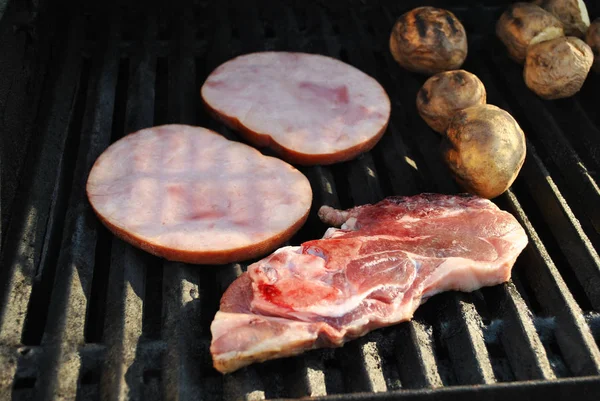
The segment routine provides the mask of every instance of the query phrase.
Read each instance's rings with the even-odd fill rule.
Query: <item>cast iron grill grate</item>
[[[41,129],[30,150],[2,255],[3,289],[0,311],[0,398],[20,400],[71,399],[261,399],[327,395],[337,399],[367,397],[373,392],[384,398],[402,395],[408,399],[465,397],[469,399],[567,395],[589,400],[600,393],[600,238],[600,194],[597,171],[600,164],[600,120],[595,99],[600,90],[600,76],[590,75],[582,92],[571,99],[543,102],[525,88],[519,66],[511,62],[491,33],[501,6],[450,7],[465,23],[470,38],[470,55],[464,68],[480,76],[488,91],[488,101],[512,112],[528,136],[528,158],[512,190],[496,200],[499,206],[515,214],[530,236],[530,244],[515,265],[512,283],[467,294],[448,293],[435,296],[418,310],[413,321],[374,332],[339,349],[314,350],[302,356],[258,364],[223,377],[211,368],[209,326],[223,291],[248,264],[201,268],[156,259],[114,238],[95,218],[85,198],[85,182],[93,161],[110,144],[127,133],[148,126],[175,122],[205,126],[236,140],[236,134],[209,117],[200,104],[199,89],[206,76],[219,64],[239,54],[261,50],[293,50],[326,54],[346,61],[378,79],[389,93],[394,108],[388,131],[374,150],[353,161],[333,166],[301,168],[312,184],[315,195],[311,217],[291,243],[320,237],[325,229],[314,213],[322,203],[345,208],[374,201],[393,194],[410,195],[426,191],[452,193],[459,191],[438,156],[439,137],[427,127],[415,111],[415,95],[425,78],[402,71],[390,57],[386,42],[395,17],[415,5],[383,2],[346,6],[326,2],[200,2],[155,13],[116,7],[92,13],[70,11],[52,44],[61,57],[49,74],[38,118]]]

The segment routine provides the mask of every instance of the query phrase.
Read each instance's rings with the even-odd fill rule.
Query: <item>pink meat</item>
[[[101,220],[115,235],[151,253],[168,259],[192,263],[217,264],[249,259],[267,254],[289,239],[305,221],[311,205],[312,193],[308,179],[292,166],[276,158],[263,156],[260,152],[246,145],[228,140],[220,135],[204,128],[181,125],[167,125],[145,129],[126,136],[113,144],[98,158],[90,173],[87,184],[87,192],[90,203]]]
[[[253,265],[228,288],[221,301],[221,307],[211,326],[213,338],[211,349],[215,367],[222,372],[230,372],[253,362],[297,354],[311,348],[339,346],[374,329],[411,319],[419,305],[434,294],[449,290],[471,291],[509,281],[512,266],[528,240],[523,229],[512,215],[499,209],[488,200],[468,195],[453,196],[434,194],[423,194],[412,197],[390,197],[374,205],[364,205],[343,212],[324,205],[318,213],[324,222],[341,225],[341,229],[330,228],[320,240],[308,241],[297,247],[285,247]]]
[[[390,114],[390,99],[377,81],[352,66],[328,57],[310,54],[281,52],[263,52],[241,56],[227,62],[211,73],[201,90],[204,101],[211,110],[227,123],[242,133],[249,141],[258,146],[271,146],[286,160],[302,164],[327,164],[350,159],[374,146],[385,130]]]

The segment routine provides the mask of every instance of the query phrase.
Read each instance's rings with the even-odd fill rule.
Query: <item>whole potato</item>
[[[563,25],[565,35],[583,38],[590,24],[590,20],[586,5],[583,0],[537,0],[534,2],[558,18]]]
[[[453,13],[447,10],[431,7],[418,7],[402,15],[397,21],[393,28],[390,38],[390,51],[394,58],[400,65],[408,70],[429,75],[444,71],[460,68],[467,55],[467,39],[465,30],[463,26]]]
[[[441,72],[429,78],[418,92],[416,103],[419,114],[432,129],[439,133],[444,133],[449,125],[450,121],[456,112],[463,109],[474,105],[486,103],[486,92],[483,84],[478,77],[471,73],[464,70],[455,70],[453,71]]]
[[[469,192],[490,199],[498,196],[507,190],[516,178],[523,164],[526,153],[526,146],[525,137],[519,125],[509,113],[495,106],[487,104],[469,107],[456,113],[451,121],[442,144],[442,153],[445,161],[459,185]]]
[[[593,63],[593,53],[589,46],[579,38],[573,37],[562,37],[533,45],[529,48],[523,73],[526,85],[539,96],[545,99],[555,99],[569,97],[578,92],[581,88]]]
[[[502,14],[496,25],[496,34],[506,47],[511,58],[520,63],[525,60],[527,50],[530,45],[558,37],[564,36],[562,23],[553,15],[535,4],[527,3],[514,3]]]
[[[600,74],[600,18],[596,18],[590,26],[586,35],[586,42],[592,50],[594,57],[593,69]]]

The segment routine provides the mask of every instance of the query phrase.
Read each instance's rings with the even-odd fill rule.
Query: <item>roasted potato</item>
[[[579,38],[573,37],[563,37],[531,45],[528,51],[523,73],[526,85],[539,96],[545,99],[555,99],[569,97],[578,92],[581,88],[593,63],[593,53],[589,46]]]
[[[560,20],[563,25],[565,35],[570,36],[575,36],[580,38],[584,37],[590,24],[590,20],[586,6],[583,0],[536,0],[535,3],[555,16]]]
[[[478,77],[471,73],[464,70],[455,70],[453,71],[441,72],[429,78],[418,92],[416,103],[418,112],[428,125],[434,130],[440,133],[445,133],[450,121],[456,112],[468,107],[486,103],[486,92],[483,84]]]
[[[593,69],[600,74],[600,18],[596,18],[591,24],[586,35],[586,42],[592,50],[594,57]]]
[[[451,121],[441,146],[443,157],[459,185],[467,191],[489,199],[497,197],[508,189],[517,176],[523,164],[526,153],[526,144],[523,132],[512,116],[507,112],[495,106],[486,104],[469,107],[456,113]]]
[[[562,24],[555,16],[538,6],[530,3],[514,3],[502,14],[496,25],[496,34],[506,47],[511,58],[520,63],[524,62],[526,55],[527,49],[530,45],[555,38],[564,36]]]
[[[394,58],[400,65],[408,70],[424,74],[430,75],[443,71],[458,69],[463,63],[467,55],[467,39],[465,29],[452,12],[442,9],[430,7],[418,7],[404,14],[399,18],[393,28],[390,38],[390,50]]]

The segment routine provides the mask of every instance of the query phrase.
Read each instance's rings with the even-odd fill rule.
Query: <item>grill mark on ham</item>
[[[268,253],[290,238],[305,221],[311,206],[312,192],[308,180],[295,168],[278,159],[264,156],[249,146],[228,140],[218,134],[203,128],[178,125],[168,125],[143,130],[129,135],[111,145],[98,159],[91,170],[87,184],[87,193],[91,204],[101,220],[115,235],[153,254],[172,260],[203,264],[220,264],[257,257]]]
[[[323,222],[342,228],[329,228],[322,239],[305,242],[299,246],[288,246],[253,264],[226,291],[211,327],[212,337],[211,351],[215,368],[225,374],[254,362],[294,355],[313,348],[339,346],[372,330],[411,319],[418,306],[437,293],[449,290],[470,291],[508,281],[513,264],[528,241],[524,230],[512,215],[501,210],[488,200],[468,195],[423,194],[411,197],[390,197],[374,205],[364,205],[343,212],[324,205],[318,213]]]
[[[240,56],[221,65],[210,74],[200,91],[206,107],[220,119],[233,128],[238,130],[247,140],[257,146],[270,146],[283,158],[291,162],[301,164],[329,164],[351,159],[373,147],[384,133],[390,116],[390,101],[384,90],[376,80],[357,69],[340,61],[324,56],[311,54],[282,52],[262,52]]]
[[[303,94],[308,94],[301,97],[313,101],[324,100],[333,104],[334,106],[345,105],[349,104],[348,86],[342,85],[338,87],[331,88],[327,86],[310,82],[300,82],[298,86]]]

